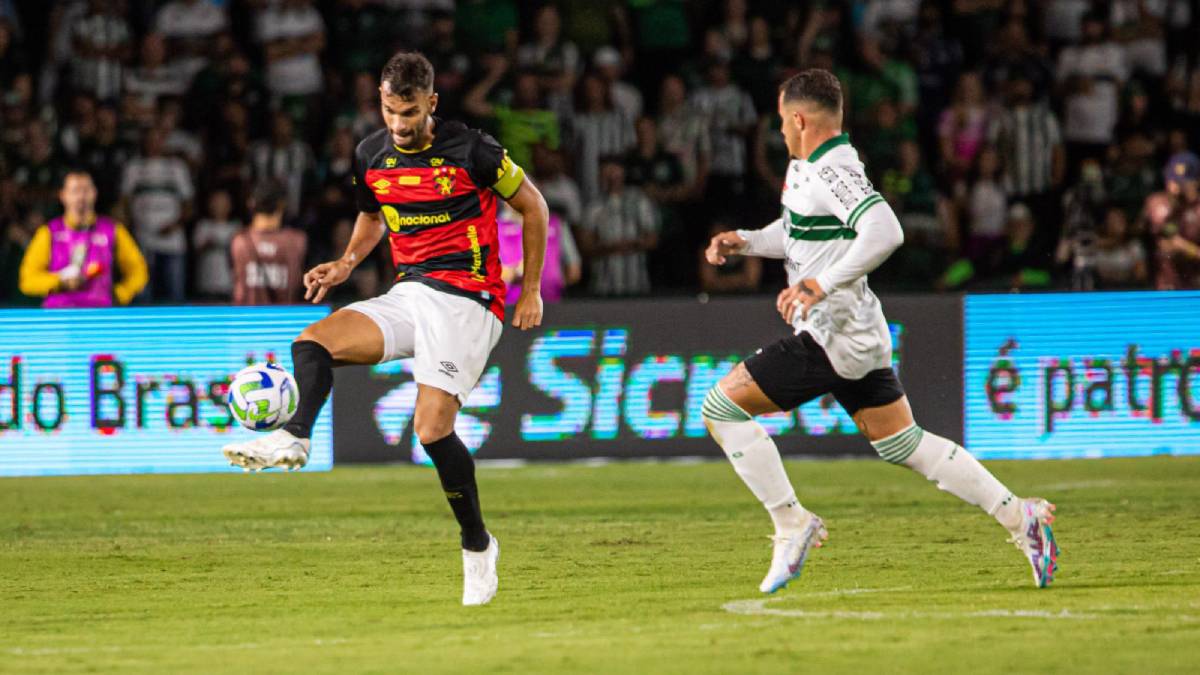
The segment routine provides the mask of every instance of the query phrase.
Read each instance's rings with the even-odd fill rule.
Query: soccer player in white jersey
[[[821,518],[802,507],[788,478],[775,443],[753,416],[794,408],[827,392],[835,397],[884,460],[911,468],[959,498],[982,509],[999,521],[1031,564],[1035,585],[1045,588],[1056,572],[1058,551],[1051,529],[1055,506],[1041,498],[1018,498],[959,444],[923,430],[915,423],[905,393],[891,366],[891,337],[878,299],[867,286],[867,276],[903,242],[902,229],[893,211],[864,176],[863,164],[842,128],[842,92],[837,78],[828,71],[810,68],[782,84],[777,107],[791,160],[782,193],[782,217],[760,230],[725,232],[714,235],[705,254],[710,264],[721,265],[732,254],[784,259],[790,285],[777,296],[777,309],[795,334],[768,346],[735,367],[708,393],[703,409],[706,426],[732,462],[734,469],[768,511],[775,525],[773,560],[759,590],[771,594],[799,576],[810,549],[821,546],[828,534]]]

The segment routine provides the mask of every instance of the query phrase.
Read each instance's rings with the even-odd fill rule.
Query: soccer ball
[[[228,393],[228,405],[233,416],[246,428],[257,431],[269,431],[281,427],[291,419],[296,410],[298,399],[298,387],[292,375],[277,363],[256,363],[238,372],[230,383]]]

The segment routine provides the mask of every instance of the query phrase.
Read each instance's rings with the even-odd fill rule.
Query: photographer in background
[[[107,307],[116,303],[127,304],[145,286],[148,276],[146,263],[134,240],[125,227],[106,216],[98,216],[94,210],[97,192],[90,174],[83,171],[70,171],[65,177],[59,195],[64,211],[63,215],[38,228],[26,250],[20,266],[20,291],[26,295],[46,297],[43,306],[48,308]],[[113,271],[120,270],[119,280]]]
[[[1141,218],[1142,229],[1153,237],[1155,242],[1155,287],[1160,290],[1189,289],[1200,288],[1200,157],[1190,152],[1179,152],[1172,156],[1164,168],[1165,191],[1152,194],[1146,199]]]
[[[1102,171],[1099,161],[1088,159],[1081,165],[1079,181],[1066,193],[1064,200],[1064,232],[1056,257],[1058,263],[1070,263],[1070,288],[1074,290],[1094,290],[1096,285],[1096,250],[1101,221],[1106,203],[1106,196]]]

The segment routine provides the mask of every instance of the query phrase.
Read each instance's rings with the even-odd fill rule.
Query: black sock
[[[473,551],[483,551],[488,547],[490,539],[482,518],[475,476],[474,462],[468,450],[455,433],[451,432],[448,436],[428,444],[424,444],[424,448],[436,467],[445,495],[461,529],[462,548]]]
[[[299,399],[296,412],[292,418],[283,428],[298,438],[310,438],[313,425],[332,388],[333,380],[333,359],[329,351],[316,341],[302,340],[291,345],[294,375],[299,389]]]

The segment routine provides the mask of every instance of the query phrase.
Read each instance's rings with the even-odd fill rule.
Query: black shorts
[[[745,361],[746,368],[765,395],[782,410],[790,410],[827,393],[831,393],[848,414],[853,415],[860,409],[888,405],[906,395],[892,368],[875,369],[858,380],[846,379],[837,374],[823,348],[805,331],[765,347]]]

